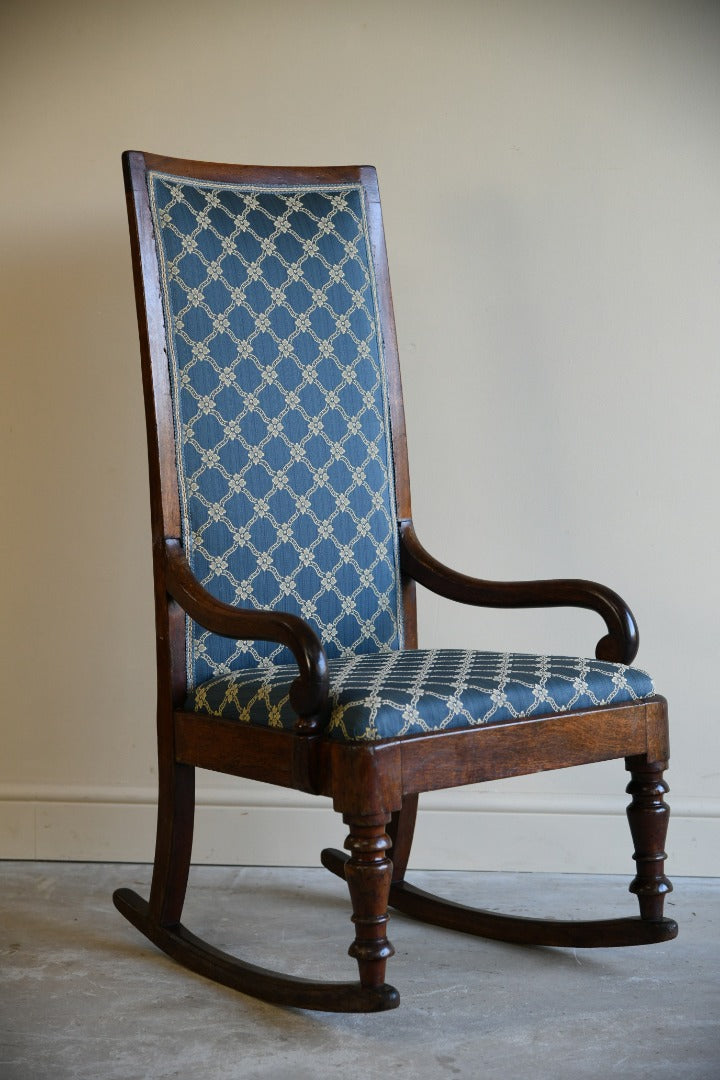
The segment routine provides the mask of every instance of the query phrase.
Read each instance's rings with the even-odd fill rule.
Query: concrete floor
[[[597,1080],[608,1077],[696,1080],[720,1079],[720,917],[717,880],[678,880],[667,910],[681,925],[676,942],[627,950],[528,949],[474,939],[393,916],[390,935],[398,953],[390,962],[390,979],[403,998],[398,1011],[367,1016],[312,1013],[267,1006],[181,970],[140,936],[112,907],[111,891],[126,884],[146,895],[150,872],[147,866],[0,862],[0,1077],[4,1080],[138,1080],[201,1077],[205,1080],[314,1080],[327,1075],[343,1078],[512,1078],[516,1080]],[[351,935],[344,885],[325,871],[205,867],[194,870],[184,923],[221,946],[243,948],[246,959],[311,977],[348,978],[355,966],[345,954]],[[412,875],[417,884],[455,899],[492,908],[573,917],[590,909],[596,916],[634,913],[626,882],[616,878],[432,872]]]

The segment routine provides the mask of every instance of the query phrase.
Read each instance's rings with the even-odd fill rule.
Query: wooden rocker
[[[502,583],[470,578],[445,567],[423,549],[413,530],[400,377],[377,182],[373,168],[261,168],[203,163],[132,152],[124,155],[148,432],[157,638],[159,802],[155,861],[149,902],[125,888],[113,896],[117,907],[153,943],[191,970],[270,1003],[330,1011],[376,1011],[397,1007],[400,995],[386,980],[388,906],[432,924],[508,942],[580,947],[646,944],[672,939],[678,927],[662,913],[670,883],[664,875],[668,741],[666,705],[643,670],[631,667],[639,643],[634,618],[625,603],[608,588],[580,579]],[[630,890],[639,897],[640,917],[574,922],[504,916],[451,903],[413,887],[405,878],[420,792],[622,757],[630,773],[628,814],[637,864]],[[352,905],[359,980],[328,984],[292,977],[247,964],[196,937],[180,923],[191,857],[196,766],[330,797],[348,827],[347,852],[324,850],[322,864],[347,881]],[[591,658],[417,648],[415,583],[462,603],[504,608],[574,606],[598,612],[607,627]]]

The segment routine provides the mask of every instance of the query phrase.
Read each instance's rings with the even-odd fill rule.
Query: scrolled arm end
[[[636,621],[632,612],[625,602],[617,594],[594,583],[586,583],[598,590],[598,598],[600,602],[596,605],[590,603],[586,605],[599,613],[605,621],[609,632],[598,641],[595,650],[596,659],[617,663],[631,664],[636,657],[639,647],[639,633]]]
[[[598,660],[613,662],[622,662],[626,651],[622,647],[622,643],[616,638],[608,634],[599,639],[595,649],[595,655]]]
[[[178,539],[165,539],[165,574],[167,591],[193,619],[206,629],[223,636],[238,639],[272,641],[290,648],[300,672],[291,685],[290,702],[300,718],[297,730],[308,733],[318,730],[322,725],[328,697],[328,681],[327,658],[321,642],[312,627],[297,615],[279,611],[236,608],[217,599],[202,586],[193,573]]]

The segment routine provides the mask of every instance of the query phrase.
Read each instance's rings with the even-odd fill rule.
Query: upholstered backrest
[[[359,184],[267,185],[212,182],[149,172],[148,186],[161,280],[176,440],[183,542],[194,573],[210,592],[226,602],[259,608],[278,608],[301,615],[315,627],[330,657],[403,647],[396,512],[387,389],[374,272],[363,191]],[[235,642],[213,635],[187,620],[188,682],[192,685],[232,669],[293,659],[282,647],[255,642]]]

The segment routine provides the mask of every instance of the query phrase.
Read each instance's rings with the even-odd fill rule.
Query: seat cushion
[[[516,718],[547,716],[572,710],[640,701],[655,694],[652,679],[642,670],[615,663],[572,657],[443,649],[394,651],[347,656],[329,661],[330,717],[325,734],[335,740],[373,742],[383,739],[474,727]],[[210,679],[193,690],[186,703],[186,709],[263,727],[292,729],[297,718],[289,703],[289,688],[297,673],[296,665],[269,665],[261,669],[236,671]]]

